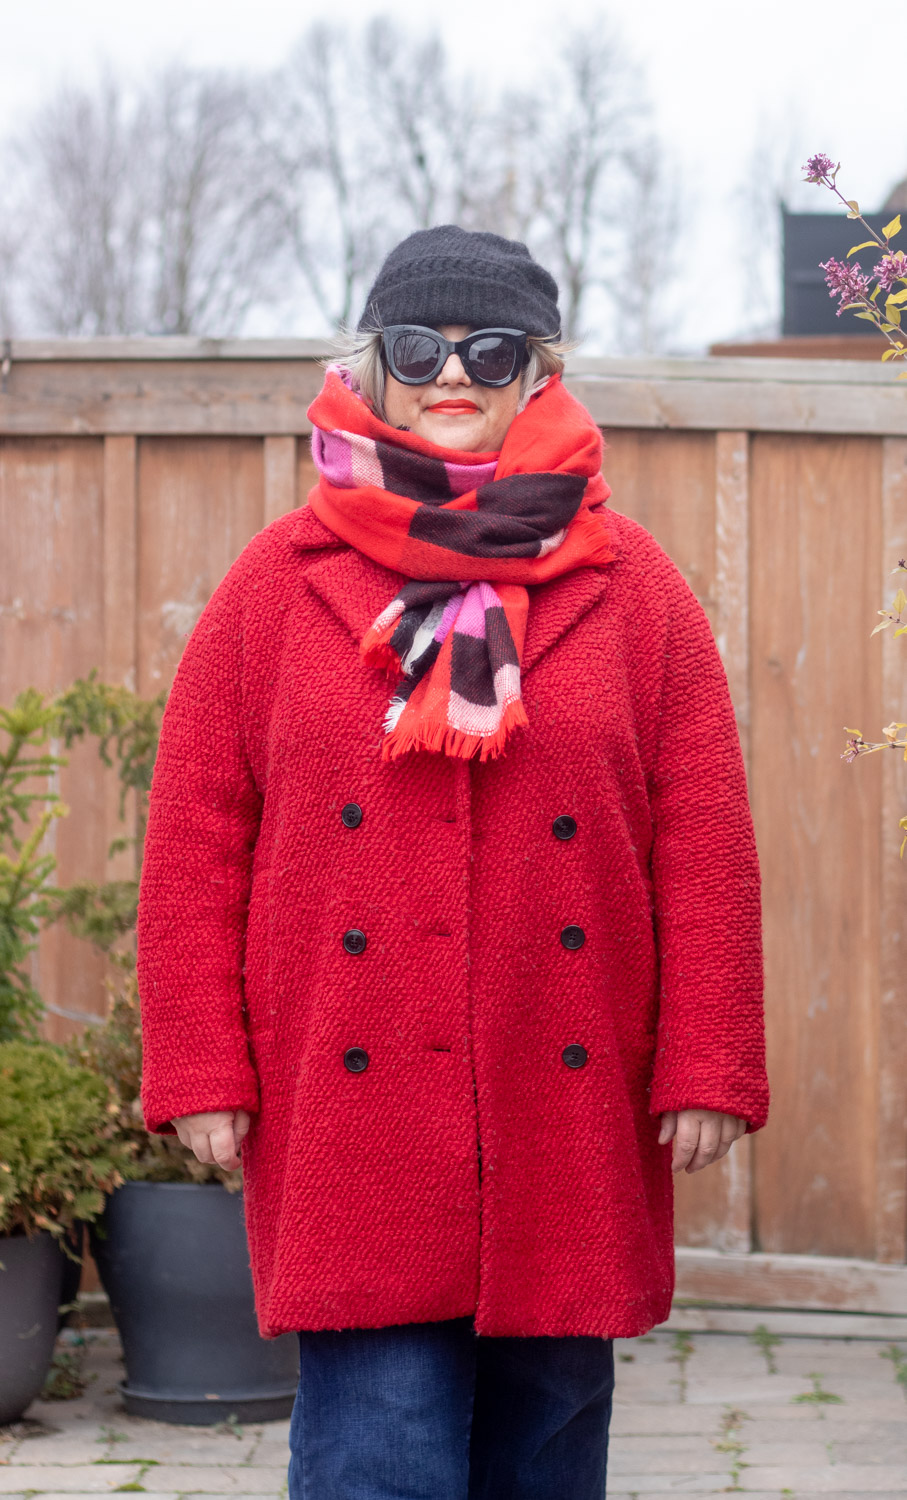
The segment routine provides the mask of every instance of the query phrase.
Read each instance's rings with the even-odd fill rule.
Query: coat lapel
[[[294,540],[301,549],[332,549],[308,567],[305,575],[317,594],[345,625],[358,644],[370,625],[406,581],[405,576],[367,558],[364,554],[342,543],[310,513],[301,519]],[[526,674],[599,600],[607,587],[608,567],[584,567],[544,584],[532,587],[521,671]]]

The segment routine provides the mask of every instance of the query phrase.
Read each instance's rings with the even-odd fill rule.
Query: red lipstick
[[[458,400],[449,400],[434,404],[428,408],[428,410],[452,413],[462,413],[477,412],[479,409],[474,402],[464,399]]]

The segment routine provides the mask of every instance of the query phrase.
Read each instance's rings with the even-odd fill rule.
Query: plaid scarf
[[[328,528],[372,559],[411,578],[372,623],[361,644],[362,659],[399,679],[385,721],[384,759],[421,748],[461,757],[498,755],[511,729],[528,722],[521,698],[520,664],[529,605],[528,588],[585,565],[602,565],[613,558],[601,507],[611,493],[601,474],[602,438],[591,417],[554,376],[512,422],[499,455],[451,451],[380,421],[357,394],[348,371],[333,365],[308,414],[313,424],[312,452],[321,479],[308,498],[313,510]]]

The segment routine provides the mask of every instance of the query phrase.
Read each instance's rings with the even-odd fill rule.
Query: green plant
[[[145,795],[150,786],[165,695],[145,701],[126,689],[99,682],[94,671],[53,700],[29,688],[17,696],[11,708],[0,708],[0,1042],[36,1036],[43,1006],[26,967],[42,926],[62,919],[78,935],[86,938],[127,968],[132,962],[128,944],[116,946],[134,928],[138,887],[137,877],[102,883],[82,882],[63,890],[51,884],[57,861],[42,847],[50,824],[68,811],[53,792],[54,781],[67,758],[48,747],[58,738],[66,748],[87,735],[96,736],[102,760],[116,769],[120,782],[120,816],[124,816],[128,792],[138,793],[137,827],[133,836],[114,840],[110,852],[132,846],[139,851],[144,833]]]
[[[777,1373],[777,1367],[774,1357],[773,1349],[782,1343],[782,1339],[777,1335],[770,1332],[766,1325],[760,1323],[749,1336],[751,1341],[759,1348],[765,1358],[769,1374]]]
[[[823,1387],[823,1376],[816,1372],[810,1372],[807,1377],[812,1383],[813,1389],[809,1392],[800,1394],[791,1398],[794,1404],[814,1404],[818,1405],[831,1404],[843,1404],[843,1398],[833,1393],[826,1391]]]
[[[75,1399],[82,1395],[90,1382],[96,1378],[94,1374],[85,1374],[85,1362],[88,1350],[88,1342],[83,1336],[77,1336],[64,1346],[58,1346],[54,1353],[49,1371],[42,1392],[42,1400],[66,1400]]]
[[[691,1337],[686,1331],[679,1331],[674,1336],[672,1347],[673,1351],[669,1357],[671,1361],[677,1363],[680,1371],[678,1380],[679,1394],[679,1400],[685,1403],[687,1392],[687,1381],[686,1368],[688,1361],[694,1350],[694,1345]]]
[[[893,1343],[880,1353],[881,1357],[890,1360],[893,1365],[896,1382],[902,1386],[905,1396],[907,1396],[907,1349]]]
[[[25,967],[42,925],[54,917],[56,890],[50,883],[56,860],[41,847],[50,824],[67,810],[47,789],[64,760],[46,749],[56,718],[56,710],[31,688],[17,696],[11,708],[0,708],[0,1043],[20,1037],[35,1037],[43,1008]]]
[[[62,1050],[47,1043],[15,1041],[0,1044],[0,1232],[48,1230],[59,1238],[76,1220],[91,1221],[102,1212],[105,1195],[123,1181],[133,1155],[131,1144],[121,1138],[111,1113],[111,1091],[102,1078],[69,1060]]]
[[[147,795],[151,785],[165,699],[164,693],[146,701],[124,687],[100,682],[94,670],[55,699],[56,728],[66,748],[88,735],[97,739],[99,755],[106,766],[115,768],[120,783],[119,816],[125,818],[127,794],[136,793],[136,826],[134,835],[114,839],[108,852],[113,853],[132,847],[138,859],[143,843],[147,812]],[[106,953],[114,963],[127,969],[133,965],[131,945],[120,940],[130,937],[135,925],[138,894],[138,868],[134,877],[104,882],[77,882],[57,894],[53,919],[63,919],[70,930]]]
[[[712,1445],[718,1453],[727,1454],[730,1460],[730,1485],[726,1487],[726,1491],[740,1491],[742,1487],[739,1482],[741,1471],[747,1466],[742,1459],[748,1445],[741,1441],[740,1434],[743,1421],[749,1420],[748,1414],[737,1408],[727,1407],[723,1415],[720,1424],[720,1437],[712,1440]]]

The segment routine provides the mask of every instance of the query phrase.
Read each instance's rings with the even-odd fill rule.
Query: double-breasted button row
[[[350,1072],[361,1073],[366,1069],[369,1063],[369,1056],[365,1049],[353,1046],[345,1050],[343,1058],[344,1065]],[[562,1053],[562,1059],[566,1066],[575,1069],[583,1067],[588,1059],[587,1050],[580,1044],[576,1043],[566,1046]]]

